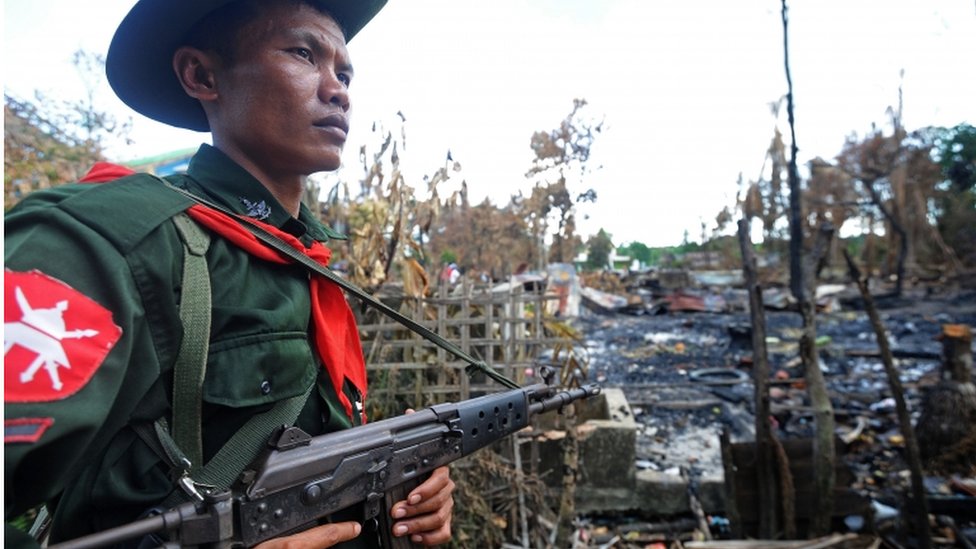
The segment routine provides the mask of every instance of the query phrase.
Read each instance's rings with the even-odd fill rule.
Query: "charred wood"
[[[875,307],[866,280],[862,275],[848,252],[844,249],[844,255],[852,279],[857,285],[865,303],[865,308],[874,329],[892,394],[896,404],[897,413],[907,452],[907,459],[911,473],[911,482],[915,513],[914,520],[920,548],[926,549],[933,547],[928,522],[928,508],[923,481],[922,464],[919,447],[911,421],[899,376],[895,368],[885,328]]]
[[[755,418],[755,427],[757,450],[757,486],[759,494],[758,507],[760,511],[759,530],[760,537],[771,539],[775,537],[779,527],[779,523],[776,486],[773,480],[776,476],[773,455],[772,433],[770,427],[770,400],[767,382],[770,376],[770,368],[767,354],[765,320],[761,289],[758,279],[755,257],[753,253],[748,220],[743,219],[738,222],[738,235],[742,257],[744,277],[749,297],[753,353],[753,377],[756,413]]]

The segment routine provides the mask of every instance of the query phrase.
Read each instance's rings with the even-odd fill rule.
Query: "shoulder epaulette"
[[[145,174],[136,174],[105,183],[91,185],[89,189],[72,195],[59,204],[60,208],[97,232],[123,252],[130,250],[161,224],[192,205],[192,200],[166,187],[158,178]]]

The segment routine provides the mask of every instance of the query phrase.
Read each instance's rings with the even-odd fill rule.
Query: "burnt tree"
[[[829,532],[834,503],[835,470],[834,419],[832,407],[819,366],[815,344],[816,339],[814,305],[808,285],[812,285],[812,277],[805,276],[805,271],[813,273],[813,269],[805,269],[803,262],[803,221],[801,203],[801,191],[796,159],[798,149],[796,141],[793,90],[789,61],[788,34],[788,21],[786,0],[782,0],[782,11],[784,62],[787,85],[787,111],[791,137],[791,150],[789,166],[790,210],[790,285],[803,319],[803,332],[800,342],[800,351],[815,419],[814,460],[815,495],[817,514],[812,517],[809,532],[813,535],[823,535]],[[819,258],[809,262],[815,266]]]

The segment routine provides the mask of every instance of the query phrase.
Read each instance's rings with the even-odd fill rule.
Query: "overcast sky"
[[[784,114],[775,120],[768,105],[786,94],[779,0],[700,0],[696,2],[645,0],[390,0],[388,7],[349,44],[356,70],[353,126],[345,157],[348,179],[357,178],[359,143],[374,142],[369,132],[374,121],[398,131],[398,110],[406,117],[407,151],[401,155],[408,184],[423,189],[422,177],[442,166],[447,149],[462,166],[472,199],[507,203],[509,195],[532,188],[524,176],[532,157],[528,142],[534,131],[553,129],[571,111],[574,97],[588,100],[587,115],[606,123],[593,148],[591,167],[599,166],[575,192],[595,188],[598,202],[581,206],[579,226],[584,236],[604,227],[617,245],[637,240],[650,245],[680,244],[686,230],[697,241],[703,219],[710,227],[718,210],[734,202],[739,172],[748,180],[759,177],[767,145],[777,124],[788,135]],[[886,108],[897,105],[899,85],[904,89],[904,122],[908,128],[976,122],[976,2],[972,0],[795,0],[790,3],[790,59],[793,75],[800,162],[837,155],[846,135],[887,123]],[[84,88],[69,60],[77,48],[104,53],[116,26],[131,5],[131,0],[5,0],[3,81],[7,92],[29,98],[35,89],[57,98],[79,97]],[[209,135],[172,129],[130,112],[104,86],[103,107],[133,119],[132,146],[110,151],[118,161],[196,146]]]

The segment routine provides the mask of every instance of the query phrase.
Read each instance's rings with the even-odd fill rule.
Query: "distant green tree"
[[[652,250],[648,246],[641,242],[634,241],[622,247],[618,248],[618,254],[625,255],[637,260],[642,264],[646,265],[651,263],[652,255]]]
[[[952,248],[960,261],[969,266],[976,265],[976,129],[971,125],[964,123],[951,128],[938,128],[934,130],[935,134],[933,150],[933,158],[941,168],[945,183],[939,186],[940,194],[937,200],[939,206],[936,219],[938,231],[947,245]]]
[[[601,269],[608,266],[610,257],[610,253],[614,248],[611,238],[611,235],[601,228],[597,234],[589,238],[587,242],[588,253],[586,266],[591,269]]]
[[[670,248],[655,247],[650,249],[649,257],[647,261],[647,265],[659,265],[670,252]]]
[[[942,168],[943,174],[958,191],[972,190],[976,184],[976,127],[966,123],[962,123],[952,128],[937,128],[933,154],[934,158]]]

